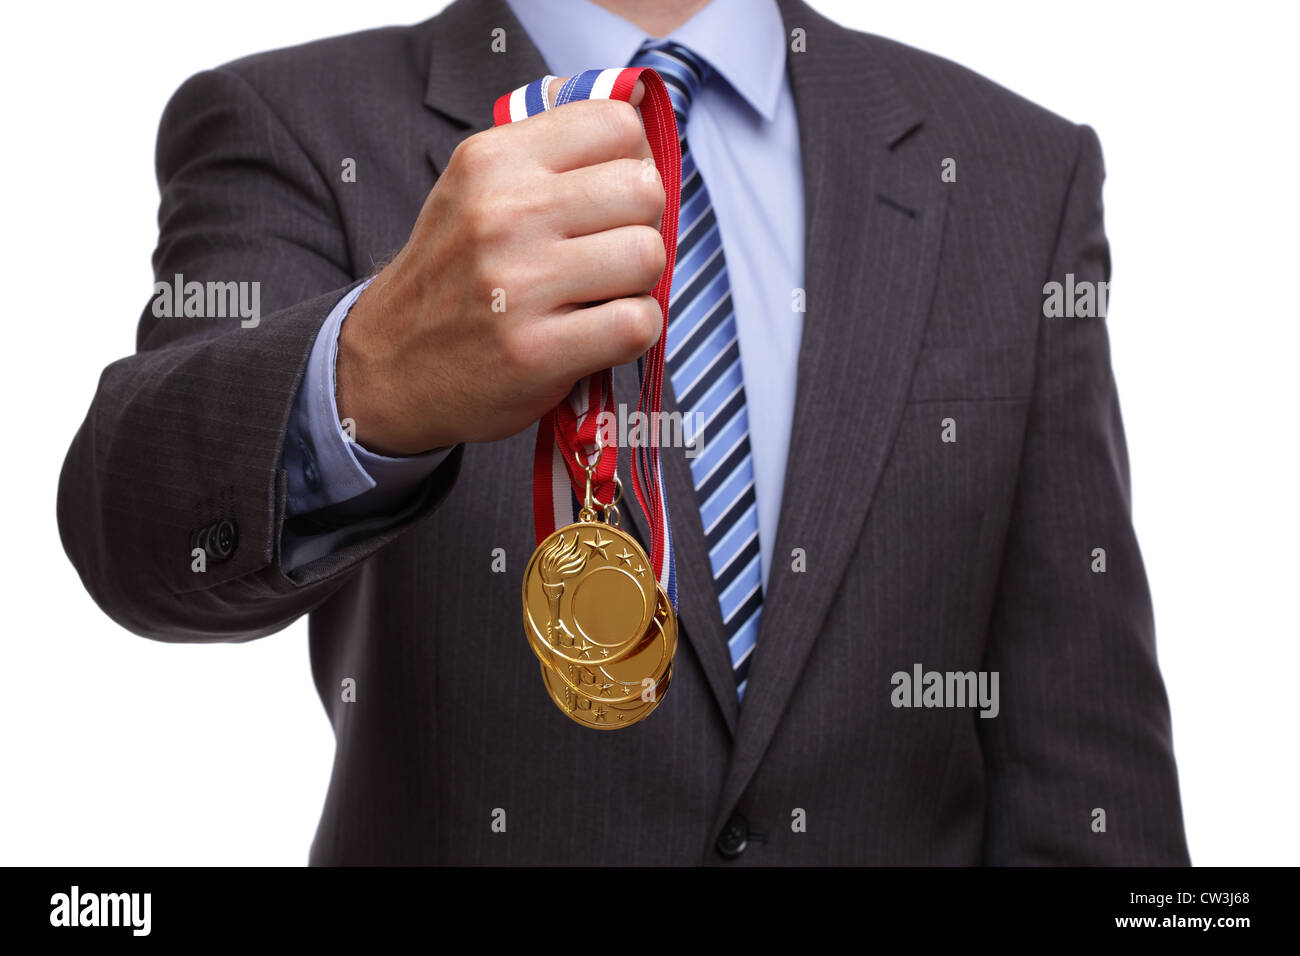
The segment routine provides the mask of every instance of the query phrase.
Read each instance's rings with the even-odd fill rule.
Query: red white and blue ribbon
[[[564,82],[553,106],[547,100],[550,75],[500,97],[494,107],[495,126],[515,122],[578,99],[630,99],[638,79],[644,83],[645,95],[640,107],[641,119],[667,196],[661,227],[667,264],[652,293],[661,307],[664,325],[657,343],[637,362],[641,385],[638,407],[644,440],[633,444],[633,482],[636,498],[651,527],[650,557],[657,579],[676,609],[677,595],[670,522],[661,474],[658,444],[671,285],[675,262],[680,198],[681,156],[676,120],[667,87],[656,71],[645,68],[588,70]],[[597,464],[592,480],[593,493],[600,503],[614,500],[618,444],[598,445],[601,412],[607,412],[607,421],[616,422],[611,370],[606,370],[577,382],[567,398],[540,420],[534,458],[534,522],[538,544],[556,530],[577,521],[587,482],[586,470],[578,461]]]

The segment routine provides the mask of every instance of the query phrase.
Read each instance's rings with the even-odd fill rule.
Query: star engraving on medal
[[[587,542],[588,547],[594,552],[599,552],[608,561],[608,555],[606,549],[614,541],[610,540],[602,540],[600,531],[598,528],[595,533],[595,540]]]
[[[626,719],[624,714],[619,714],[617,715],[616,716],[616,720],[620,722],[624,721]]]
[[[630,566],[633,555],[626,547],[623,552],[615,556],[625,565]]]
[[[604,721],[607,713],[605,709],[597,705],[591,709],[596,722]]]

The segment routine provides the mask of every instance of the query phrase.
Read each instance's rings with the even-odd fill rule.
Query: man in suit
[[[273,633],[308,613],[314,679],[338,737],[335,763],[312,863],[882,864],[1187,863],[1167,703],[1157,665],[1149,593],[1130,518],[1127,458],[1103,320],[1045,314],[1045,282],[1098,290],[1109,278],[1097,137],[952,63],[830,22],[799,1],[458,0],[432,20],[255,56],[192,77],[170,102],[159,133],[160,237],[153,264],[160,284],[257,283],[261,313],[252,320],[145,308],[135,354],[108,367],[61,475],[58,517],[66,549],[96,602],[123,627],[161,641],[245,641]],[[614,365],[617,401],[635,408],[635,358],[658,338],[662,316],[647,291],[665,266],[656,228],[665,197],[631,106],[578,102],[492,130],[494,98],[544,74],[655,63],[672,87],[689,164],[670,319],[666,408],[701,414],[700,447],[662,449],[677,552],[682,640],[669,693],[647,721],[612,734],[573,724],[546,699],[519,620],[519,575],[533,547],[530,496],[534,423],[581,376]],[[945,697],[942,675],[979,675],[982,706]],[[645,517],[629,507],[624,526],[648,541]]]

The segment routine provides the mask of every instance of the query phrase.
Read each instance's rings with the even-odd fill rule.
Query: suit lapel
[[[874,40],[827,21],[798,0],[779,0],[787,30],[805,29],[808,53],[789,53],[788,68],[798,114],[806,201],[806,310],[798,367],[798,386],[782,505],[762,620],[716,826],[720,827],[748,785],[786,709],[855,546],[898,427],[931,304],[947,197],[940,179],[939,154],[909,148],[921,120],[881,63]],[[803,574],[790,569],[793,549],[802,549],[807,563]]]
[[[430,63],[425,106],[454,122],[432,124],[427,154],[436,173],[442,172],[459,141],[492,125],[492,107],[498,96],[548,73],[546,64],[503,0],[458,0],[429,23]],[[680,630],[693,646],[728,728],[734,732],[738,708],[723,629],[687,461],[681,448],[661,448],[666,491],[670,504],[679,580]],[[625,448],[620,456],[619,471],[625,489],[624,522],[648,549],[650,533],[632,492],[630,456]],[[637,407],[639,391],[635,363],[615,368],[615,400],[630,411]],[[506,30],[508,53],[490,53],[484,23],[498,24]],[[665,412],[677,411],[670,394],[665,394]]]
[[[427,107],[455,121],[459,128],[437,124],[428,147],[428,156],[438,174],[445,168],[452,152],[463,138],[493,126],[493,106],[497,97],[548,73],[546,64],[504,0],[457,0],[428,23],[430,50],[428,78],[424,103]],[[487,24],[502,27],[507,43],[506,52],[492,52]]]

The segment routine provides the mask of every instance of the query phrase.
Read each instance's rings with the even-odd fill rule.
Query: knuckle
[[[651,346],[659,337],[662,331],[663,323],[663,313],[659,304],[653,296],[643,296],[645,326],[643,332],[642,352]]]
[[[631,358],[644,352],[654,341],[661,322],[661,313],[657,302],[650,295],[620,300],[614,303],[613,325],[617,330],[618,339],[623,347],[623,352]]]
[[[489,191],[484,190],[471,196],[465,208],[467,237],[473,242],[481,246],[495,246],[509,245],[522,226],[536,216],[545,213],[548,200],[544,192],[521,193],[517,190]]]
[[[644,136],[639,117],[635,109],[625,102],[616,100],[601,101],[605,104],[603,111],[608,130],[618,151],[624,155],[632,155],[639,152]]]
[[[499,235],[500,229],[498,206],[494,202],[474,201],[467,205],[464,212],[464,232],[471,241],[481,244],[490,243]]]
[[[643,161],[630,161],[627,165],[627,189],[634,196],[639,207],[644,209],[648,217],[656,219],[662,214],[666,201],[666,193],[660,178],[655,171],[652,163],[648,164]]]
[[[532,350],[526,346],[521,337],[507,332],[501,335],[497,350],[501,370],[505,372],[506,378],[519,378],[524,376],[530,371]]]
[[[513,302],[510,293],[519,287],[517,274],[512,270],[509,257],[498,250],[475,249],[459,257],[456,277],[476,305],[488,309],[493,321],[503,320]]]
[[[666,254],[662,238],[658,231],[648,226],[630,227],[628,236],[629,250],[629,257],[638,270],[639,277],[644,279],[647,286],[656,281],[666,266]]]
[[[527,333],[524,327],[517,323],[500,321],[495,324],[495,348],[500,369],[509,379],[518,379],[530,377],[534,370],[539,352],[538,343]],[[493,316],[498,320],[503,316]]]
[[[449,170],[453,167],[463,174],[472,176],[480,173],[491,163],[494,150],[490,140],[486,135],[487,131],[473,135],[459,142],[454,149],[448,165]]]
[[[530,186],[524,191],[515,195],[514,204],[511,210],[511,220],[516,227],[522,217],[531,220],[540,218],[550,220],[563,210],[564,204],[559,192],[548,183],[537,187]]]

